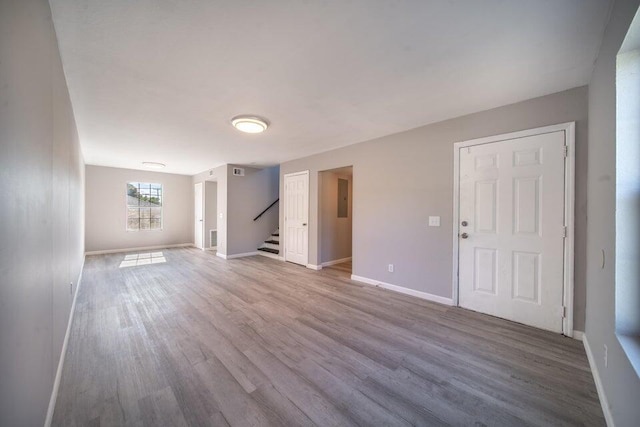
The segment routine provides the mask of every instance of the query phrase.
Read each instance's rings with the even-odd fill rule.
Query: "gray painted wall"
[[[193,243],[194,223],[193,219],[194,203],[192,180],[190,176],[88,165],[86,169],[86,252],[112,250],[165,245]],[[131,181],[161,183],[163,187],[163,230],[159,230],[131,232],[126,230],[126,183]]]
[[[84,167],[71,105],[57,45],[48,1],[1,1],[0,4],[0,166],[0,192],[2,199],[0,206],[0,263],[0,426],[28,426],[43,425],[49,403],[73,300],[83,261],[84,245]]]
[[[587,87],[582,87],[442,122],[281,164],[280,190],[283,194],[283,174],[310,169],[309,264],[319,264],[318,245],[319,237],[318,171],[353,165],[353,274],[444,297],[452,297],[452,226],[453,188],[453,142],[572,121],[576,121],[576,213],[575,252],[575,299],[574,326],[578,331],[584,328],[585,303],[587,131]],[[441,216],[441,227],[427,227],[429,214]],[[395,273],[389,273],[386,266],[391,263],[395,264]],[[281,233],[283,220],[281,211],[280,217]]]
[[[251,252],[255,252],[260,244],[278,227],[278,205],[274,206],[256,221],[252,221],[257,215],[279,197],[279,167],[260,169],[245,167],[245,176],[232,176],[233,165],[229,165],[228,172],[227,201],[228,218],[227,225],[227,255],[233,255]]]
[[[615,332],[615,231],[616,125],[616,55],[639,5],[639,0],[616,0],[589,86],[589,137],[588,198],[587,287],[587,297],[586,336],[593,354],[616,427],[637,426],[640,419],[640,381],[618,341]],[[608,346],[608,367],[604,366],[604,345]],[[605,253],[605,266],[601,269],[603,249]]]
[[[212,229],[217,229],[217,183],[213,181],[207,181],[204,183],[205,193],[204,208],[205,212],[204,216],[205,228],[205,248],[209,248],[211,246],[210,231]]]
[[[352,220],[353,216],[352,207],[353,188],[352,183],[352,176],[327,171],[320,173],[320,192],[321,196],[320,213],[320,225],[321,263],[347,258],[352,256]],[[338,218],[338,178],[348,180],[348,217],[344,218]]]

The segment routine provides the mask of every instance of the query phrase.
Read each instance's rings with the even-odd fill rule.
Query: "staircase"
[[[265,240],[257,250],[259,255],[261,255],[275,259],[279,259],[280,248],[279,243],[279,230],[277,230],[273,233],[272,233],[268,240]]]

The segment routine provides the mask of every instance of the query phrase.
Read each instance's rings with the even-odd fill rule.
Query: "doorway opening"
[[[194,184],[194,247],[204,250],[216,250],[217,246],[217,220],[218,216],[217,207],[217,181],[205,181]]]
[[[353,166],[348,166],[319,172],[318,182],[319,194],[319,260],[323,268],[334,272],[338,275],[346,275],[350,277],[352,273],[353,197]]]
[[[204,216],[204,250],[217,250],[217,228],[218,215],[217,208],[217,181],[204,181]]]
[[[204,187],[203,183],[196,183],[194,186],[194,246],[199,249],[204,249],[204,217],[203,219],[204,211]]]

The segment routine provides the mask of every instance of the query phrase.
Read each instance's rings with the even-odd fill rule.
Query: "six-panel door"
[[[285,242],[285,260],[307,266],[308,260],[308,238],[309,174],[307,170],[306,172],[285,175],[284,180],[285,206],[285,216],[284,220],[285,228],[284,238]]]
[[[562,332],[563,302],[564,230],[564,152],[565,136],[563,131],[467,147],[460,148],[459,207],[459,302],[462,307],[556,332]]]

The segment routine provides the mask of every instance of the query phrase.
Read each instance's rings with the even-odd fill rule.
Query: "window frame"
[[[125,183],[125,192],[124,196],[125,202],[124,210],[125,220],[125,229],[127,233],[132,232],[132,233],[145,232],[162,232],[164,229],[164,205],[165,199],[164,182],[147,182],[132,180],[127,180]],[[130,229],[128,223],[129,225],[129,215],[128,215],[130,206],[128,203],[128,186],[133,183],[152,185],[159,185],[160,187],[161,198],[160,213],[160,227],[155,229],[150,228],[148,229],[144,229],[140,228],[136,229]],[[140,216],[137,217],[140,219]]]
[[[640,307],[636,299],[640,292],[640,270],[637,264],[637,256],[640,251],[640,246],[635,238],[639,229],[637,197],[640,189],[640,174],[637,169],[637,161],[640,156],[638,145],[640,141],[640,119],[638,115],[640,104],[634,92],[640,85],[640,13],[638,9],[615,59],[615,199],[614,238],[614,333],[625,355],[640,379]]]

